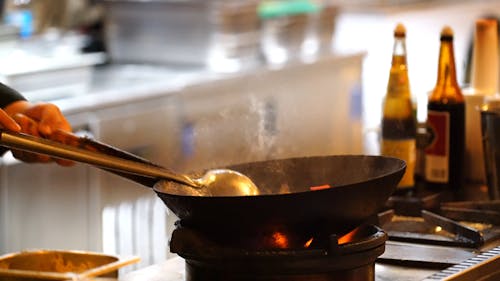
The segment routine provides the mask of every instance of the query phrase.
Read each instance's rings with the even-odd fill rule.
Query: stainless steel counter
[[[199,68],[176,67],[147,65],[105,65],[94,67],[91,80],[85,93],[73,93],[69,92],[64,96],[58,96],[48,100],[58,105],[65,114],[70,114],[88,111],[111,106],[149,99],[177,92],[181,89],[188,85],[216,78],[216,74],[210,72],[205,69]],[[36,100],[37,96],[27,97]]]
[[[58,88],[51,92],[46,90],[38,97],[36,92],[26,94],[28,100],[39,101],[48,101],[57,104],[65,114],[73,114],[123,104],[155,98],[179,92],[187,87],[217,80],[227,80],[240,77],[239,82],[246,77],[253,77],[259,80],[265,80],[266,73],[273,72],[281,72],[288,76],[288,69],[307,71],[308,65],[328,66],[332,71],[354,64],[358,64],[364,53],[359,52],[350,54],[326,56],[313,62],[305,63],[298,62],[286,64],[279,69],[270,69],[265,65],[261,65],[235,73],[217,73],[203,67],[196,66],[163,65],[141,64],[109,64],[93,67],[90,80],[84,91],[79,90],[74,92],[70,90],[62,93]],[[277,90],[269,89],[278,94]],[[248,86],[243,84],[242,89]]]

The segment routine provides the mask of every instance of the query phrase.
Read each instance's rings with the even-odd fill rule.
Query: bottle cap
[[[441,32],[441,39],[448,38],[450,39],[453,38],[453,31],[450,26],[445,25],[447,26],[444,26]]]
[[[496,19],[486,18],[481,18],[476,20],[476,30],[491,29],[495,29],[496,32],[497,25],[497,21]]]
[[[398,23],[396,26],[396,28],[394,30],[394,36],[397,37],[405,37],[406,32],[406,28],[405,27],[402,23]]]

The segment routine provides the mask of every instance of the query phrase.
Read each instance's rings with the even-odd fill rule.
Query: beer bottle
[[[438,73],[436,85],[431,94],[428,100],[428,106],[427,125],[430,136],[430,142],[425,149],[425,177],[427,186],[433,189],[459,191],[463,187],[464,181],[465,134],[465,107],[464,98],[457,82],[456,75],[453,41],[453,32],[450,27],[446,26],[441,30],[440,41],[440,49],[438,65]]]
[[[413,109],[413,105],[411,97],[406,56],[406,31],[403,24],[397,24],[394,33],[394,41],[391,66],[386,95],[384,100],[383,109],[382,126],[381,155],[396,157],[406,161],[407,166],[406,171],[398,186],[396,193],[405,193],[414,187],[414,172],[416,160],[416,118]]]

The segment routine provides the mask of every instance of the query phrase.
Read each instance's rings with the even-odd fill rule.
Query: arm
[[[9,105],[15,102],[21,101],[25,101],[24,97],[16,91],[8,87],[1,83],[0,84],[0,126],[13,131],[20,131],[21,129],[20,125],[15,122],[3,109]],[[0,155],[3,155],[7,149],[3,147],[0,147]]]
[[[21,94],[14,90],[8,87],[1,83],[0,84],[0,126],[13,131],[20,131],[21,127],[10,117],[8,113],[3,110],[9,105],[18,102],[22,102],[26,100]]]
[[[13,89],[1,83],[0,84],[0,108],[4,109],[5,107],[14,102],[19,101],[26,101],[26,99],[19,93]]]

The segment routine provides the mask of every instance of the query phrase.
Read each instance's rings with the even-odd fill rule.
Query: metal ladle
[[[19,150],[48,155],[54,157],[88,164],[102,168],[132,174],[163,180],[173,181],[187,186],[196,189],[196,194],[202,196],[235,196],[258,195],[260,191],[250,178],[236,171],[227,169],[220,169],[208,170],[204,175],[199,178],[192,178],[187,175],[175,173],[165,168],[146,164],[108,155],[103,153],[91,151],[22,133],[11,132],[0,130],[0,145]],[[186,192],[186,194],[192,194],[192,192]]]

